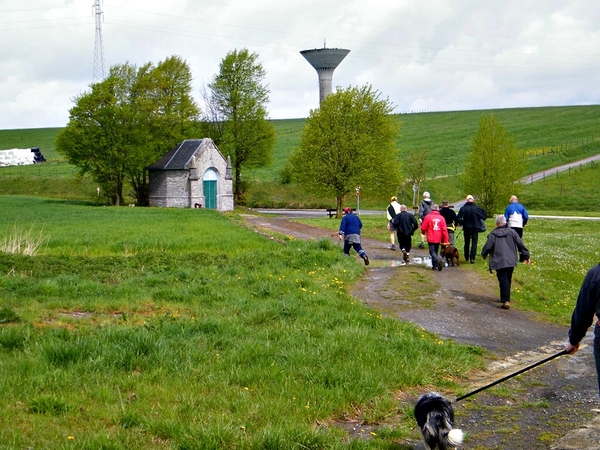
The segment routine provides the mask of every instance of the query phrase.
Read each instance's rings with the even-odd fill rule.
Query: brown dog
[[[455,246],[449,245],[446,246],[442,247],[442,257],[444,257],[449,266],[454,266],[454,260],[456,260],[456,264],[458,267],[459,263],[459,253]]]

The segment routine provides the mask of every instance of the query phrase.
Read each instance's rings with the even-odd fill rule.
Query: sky
[[[76,96],[88,91],[102,65],[93,63],[102,48],[105,74],[114,65],[129,63],[139,66],[158,63],[175,54],[187,62],[194,78],[192,95],[200,105],[202,90],[218,72],[220,63],[228,52],[245,48],[255,53],[266,71],[265,83],[270,91],[268,110],[270,119],[304,118],[319,105],[318,75],[299,51],[318,48],[343,48],[351,51],[333,73],[333,86],[344,88],[370,85],[391,102],[396,113],[600,104],[600,11],[595,0],[327,0],[160,0],[100,0],[102,46],[97,45],[94,0],[0,0],[0,129],[65,127]]]

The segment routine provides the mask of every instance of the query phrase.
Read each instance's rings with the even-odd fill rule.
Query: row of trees
[[[354,192],[357,187],[364,186],[374,192],[389,190],[390,186],[400,186],[403,180],[396,143],[398,128],[397,123],[391,114],[393,107],[388,99],[382,99],[379,92],[368,86],[360,88],[339,89],[325,98],[319,109],[311,111],[303,132],[299,146],[291,156],[286,170],[291,174],[292,179],[300,183],[309,191],[318,195],[336,198],[337,216],[341,215],[342,203],[345,196]],[[478,132],[474,135],[462,182],[464,192],[475,196],[479,204],[489,214],[500,211],[501,207],[512,194],[518,194],[519,182],[525,171],[523,152],[516,147],[514,140],[494,115],[481,117]],[[405,160],[404,169],[404,182],[415,186],[417,191],[424,180],[427,152],[413,150]]]
[[[191,91],[192,76],[187,64],[178,57],[173,56],[155,66],[149,63],[139,68],[128,63],[111,67],[109,74],[103,81],[91,85],[91,89],[75,98],[75,104],[70,112],[68,125],[57,135],[56,150],[63,155],[84,174],[90,174],[116,206],[124,202],[124,188],[129,182],[138,205],[147,205],[149,193],[146,167],[182,140],[194,135],[199,122],[199,108],[192,98]]]
[[[79,168],[81,174],[89,174],[99,184],[111,203],[118,205],[124,203],[124,188],[129,185],[138,205],[148,205],[149,191],[147,167],[183,140],[200,136],[212,138],[223,153],[231,157],[235,175],[234,200],[239,203],[244,191],[241,177],[242,167],[260,166],[270,163],[275,138],[274,127],[267,119],[268,88],[262,84],[265,74],[256,54],[237,50],[229,53],[222,61],[219,72],[205,90],[206,111],[202,113],[192,96],[192,75],[187,63],[175,55],[156,65],[150,63],[140,67],[128,63],[111,67],[109,74],[103,81],[91,85],[90,90],[75,98],[67,126],[57,135],[56,150],[65,156],[69,162]]]
[[[229,52],[221,62],[218,73],[202,92],[206,111],[202,112],[191,96],[192,77],[188,64],[175,55],[156,65],[149,63],[139,68],[128,63],[112,67],[106,79],[91,86],[90,90],[75,98],[68,125],[57,137],[56,149],[84,174],[91,174],[116,206],[124,202],[124,188],[129,185],[138,205],[148,205],[149,195],[147,167],[184,139],[200,136],[211,137],[224,154],[231,157],[235,176],[234,201],[240,204],[244,191],[241,168],[268,165],[271,161],[275,137],[274,127],[267,119],[268,87],[264,84],[265,72],[256,54],[245,49]],[[368,192],[379,192],[401,184],[403,178],[396,143],[399,126],[393,115],[393,105],[376,90],[367,85],[337,90],[322,101],[320,107],[310,112],[298,146],[290,157],[286,171],[309,192],[335,198],[339,217],[345,196],[362,187]],[[494,212],[515,189],[515,183],[524,173],[522,154],[514,145],[514,141],[493,115],[481,118],[479,130],[474,137],[463,181],[464,191],[473,194],[488,213]],[[405,162],[405,171],[410,183],[417,186],[423,181],[427,151],[413,151]]]

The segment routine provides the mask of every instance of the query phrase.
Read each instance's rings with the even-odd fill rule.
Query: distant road
[[[600,160],[600,153],[581,160],[569,163],[532,174],[525,177],[521,180],[525,184],[530,184],[535,181],[543,179],[548,176],[574,168],[581,165]],[[275,214],[285,216],[290,218],[317,217],[326,215],[325,209],[304,209],[300,210],[294,209],[265,209],[259,208],[254,211],[266,214]],[[564,216],[540,216],[536,215],[529,217],[536,218],[561,219],[586,220],[600,220],[600,217],[586,217]],[[359,210],[360,215],[371,215],[383,213],[385,211],[369,210]],[[463,200],[452,202],[454,209],[459,210],[466,202],[465,198]]]
[[[541,180],[548,176],[561,172],[569,170],[571,168],[575,168],[581,165],[600,160],[600,154],[596,154],[598,155],[591,156],[581,160],[569,163],[532,174],[526,176],[521,179],[523,184],[530,184],[536,181]],[[458,209],[466,203],[465,199],[461,200],[453,203],[455,208]],[[582,217],[581,219],[585,220],[586,219],[591,219]],[[551,216],[544,216],[549,218]],[[562,218],[567,218],[565,217],[559,217]]]
[[[581,160],[574,162],[569,163],[532,174],[525,177],[521,181],[525,184],[530,184],[536,181],[543,179],[548,176],[561,172],[569,170],[569,169],[595,161],[600,160],[600,154],[598,154]]]

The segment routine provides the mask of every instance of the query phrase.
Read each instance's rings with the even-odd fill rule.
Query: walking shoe
[[[366,267],[367,266],[369,265],[369,259],[367,255],[365,254],[363,257],[363,259]]]
[[[390,249],[393,251],[397,250],[396,249],[395,245],[393,244],[392,243]]]
[[[420,242],[418,246],[420,249],[424,249],[424,243],[422,242],[421,243]]]
[[[439,259],[437,263],[438,269],[438,271],[442,271],[443,267],[443,263],[442,259]]]
[[[472,258],[470,261],[470,264],[474,264],[475,262]]]
[[[506,310],[510,309],[510,303],[509,301],[505,301],[504,303],[503,301],[501,308]]]
[[[409,261],[409,253],[404,249],[402,249],[403,257],[403,261],[404,259],[405,263],[408,263]]]

